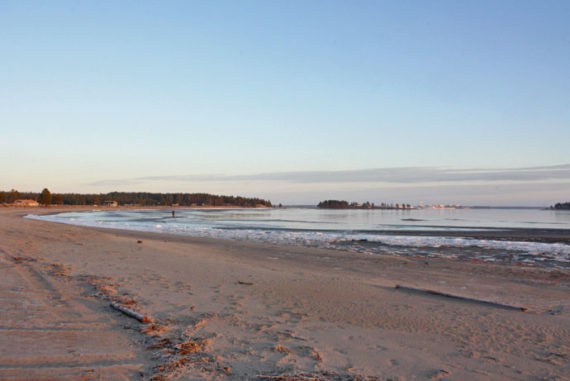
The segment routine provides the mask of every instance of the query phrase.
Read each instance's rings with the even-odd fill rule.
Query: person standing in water
[[[172,215],[173,219],[175,216],[175,212],[176,211],[172,210]]]

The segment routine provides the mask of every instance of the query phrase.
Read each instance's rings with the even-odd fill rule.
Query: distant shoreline
[[[178,210],[183,209],[239,209],[271,209],[276,207],[268,206],[258,206],[252,207],[228,205],[226,206],[175,206],[153,205],[146,206],[140,205],[123,205],[115,207],[87,205],[55,205],[55,204],[44,206],[21,206],[17,205],[1,204],[0,207],[5,208],[36,210],[59,209],[102,210],[158,210],[164,209],[165,210],[170,210],[174,209]]]

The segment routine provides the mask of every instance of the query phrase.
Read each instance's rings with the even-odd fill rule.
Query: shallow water
[[[161,232],[203,237],[237,239],[279,244],[288,244],[347,250],[372,254],[470,259],[502,263],[520,263],[553,267],[570,268],[570,245],[555,243],[523,242],[455,237],[445,237],[445,231],[466,231],[499,230],[507,228],[539,228],[570,229],[570,212],[534,209],[429,209],[401,211],[397,210],[325,210],[313,208],[288,208],[284,209],[177,209],[175,219],[170,210],[111,210],[87,212],[73,212],[42,216],[27,216],[37,219],[80,225],[144,231]],[[442,236],[432,236],[385,234],[387,230],[418,231],[443,230]]]

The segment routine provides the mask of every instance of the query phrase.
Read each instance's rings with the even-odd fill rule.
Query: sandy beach
[[[0,309],[1,313],[0,380],[102,379],[215,380],[389,380],[439,379],[462,380],[568,380],[570,372],[570,274],[567,270],[488,264],[474,262],[380,256],[320,249],[91,228],[24,219],[23,215],[53,212],[57,209],[0,209]],[[396,289],[397,284],[528,308],[527,312],[474,302]],[[145,325],[109,307],[113,301],[149,317],[153,321]]]

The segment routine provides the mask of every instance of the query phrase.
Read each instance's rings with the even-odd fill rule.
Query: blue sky
[[[459,202],[469,204],[501,204],[542,205],[570,198],[570,177],[565,169],[553,176],[547,171],[530,178],[465,177],[442,180],[441,171],[483,169],[516,172],[529,167],[570,165],[570,1],[477,1],[207,1],[159,1],[42,2],[0,1],[0,185],[2,189],[102,192],[117,190],[208,192],[262,196],[280,203],[309,203],[331,197],[410,202]],[[388,174],[407,172],[406,168],[421,168],[424,175],[394,182]],[[376,170],[380,175],[364,181],[357,175],[364,170]]]

